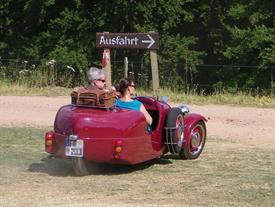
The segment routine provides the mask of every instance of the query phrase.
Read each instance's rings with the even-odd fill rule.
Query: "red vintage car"
[[[151,127],[148,127],[143,114],[139,111],[121,109],[117,106],[107,107],[81,106],[73,104],[66,105],[60,108],[56,115],[54,125],[54,130],[45,133],[45,151],[58,159],[66,157],[70,158],[75,174],[81,176],[89,174],[88,166],[90,162],[120,164],[132,165],[144,162],[161,156],[167,153],[177,154],[181,159],[195,159],[199,157],[204,147],[206,139],[206,119],[201,115],[194,113],[189,113],[189,109],[185,106],[171,107],[163,101],[157,100],[151,97],[140,96],[135,98],[143,103],[148,112],[152,115],[153,121]]]

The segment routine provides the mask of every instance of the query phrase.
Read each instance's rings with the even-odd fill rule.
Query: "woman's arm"
[[[151,116],[145,108],[143,104],[141,104],[140,110],[144,115],[147,123],[150,125],[152,124],[152,117]]]

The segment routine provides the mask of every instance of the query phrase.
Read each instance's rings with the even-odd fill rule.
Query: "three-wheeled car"
[[[45,151],[55,158],[62,158],[66,157],[70,159],[76,175],[81,176],[89,174],[88,166],[91,162],[133,165],[157,158],[167,153],[177,154],[182,159],[197,159],[203,150],[206,139],[206,119],[201,115],[194,113],[190,113],[187,106],[172,107],[164,101],[158,100],[151,97],[140,96],[135,98],[143,103],[145,107],[152,117],[153,121],[152,125],[148,127],[143,114],[139,111],[122,109],[114,105],[110,107],[104,107],[84,105],[70,104],[61,107],[56,115],[54,123],[54,130],[45,133]]]

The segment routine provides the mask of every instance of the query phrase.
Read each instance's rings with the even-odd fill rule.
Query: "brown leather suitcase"
[[[90,88],[89,88],[82,87],[78,89],[73,91],[71,94],[71,102],[72,104],[81,105],[91,106],[106,107],[110,107],[114,105],[115,104],[116,94],[115,96],[115,91],[108,91]]]

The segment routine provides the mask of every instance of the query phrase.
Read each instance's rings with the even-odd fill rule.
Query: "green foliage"
[[[184,79],[185,73],[188,69],[187,67],[194,66],[199,63],[200,58],[204,53],[194,50],[192,50],[192,46],[196,44],[196,39],[193,37],[180,37],[180,35],[175,36],[167,36],[162,38],[162,42],[163,49],[161,54],[160,52],[160,57],[159,62],[161,70],[160,71],[160,79],[162,83],[161,85],[166,86],[174,87],[179,89],[179,88],[183,87],[184,83]],[[190,68],[191,70],[194,68]]]
[[[74,85],[83,84],[86,79],[86,70],[88,67],[88,62],[86,56],[86,55],[81,49],[81,48],[73,50],[71,50],[67,47],[66,46],[62,47],[57,47],[56,49],[49,53],[49,57],[51,57],[59,63],[55,65],[55,69],[56,69],[55,73],[56,77],[60,77],[56,83],[58,85],[69,87],[71,87]],[[72,79],[69,83],[68,80],[71,76]],[[66,75],[64,76],[61,75]]]
[[[127,0],[109,1],[105,0],[99,1],[91,1],[73,0],[69,1],[37,0],[16,1],[12,0],[2,0],[0,7],[0,53],[1,59],[15,59],[17,63],[10,62],[5,71],[5,77],[17,77],[19,72],[27,68],[18,64],[23,60],[42,60],[43,64],[27,76],[18,79],[21,83],[28,77],[37,77],[40,73],[51,80],[46,80],[39,78],[30,84],[72,86],[85,83],[85,73],[89,66],[100,63],[102,50],[95,49],[95,33],[104,31],[115,32],[144,32],[155,31],[160,33],[159,66],[161,85],[172,87],[186,87],[194,82],[206,82],[214,86],[220,81],[227,87],[274,88],[272,72],[269,71],[275,65],[275,39],[274,14],[275,2],[270,0],[241,1],[237,0],[229,1],[219,1],[209,0],[205,1],[185,0],[155,0],[141,1]],[[112,50],[112,59],[122,61],[126,55],[130,61],[142,61],[139,66],[139,71],[144,77],[143,84],[150,85],[149,54],[143,51],[120,51]],[[230,73],[226,70],[212,70],[207,73],[196,71],[200,64],[223,65],[258,66],[239,74],[234,68]],[[54,68],[45,67],[45,62],[53,59],[57,61]],[[123,70],[120,65],[116,72]],[[74,68],[75,72],[71,71],[70,67]],[[116,79],[120,74],[115,74]]]

